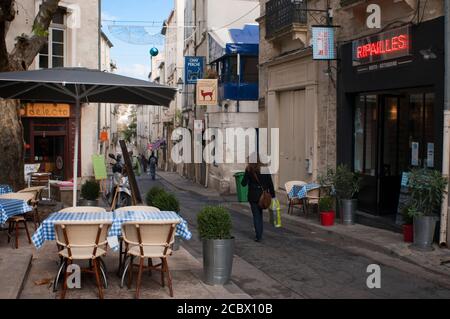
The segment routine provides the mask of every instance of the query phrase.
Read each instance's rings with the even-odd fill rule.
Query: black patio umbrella
[[[79,134],[80,114],[80,106],[84,103],[113,103],[168,106],[175,97],[176,89],[158,84],[105,72],[84,68],[55,68],[51,69],[14,72],[0,72],[0,98],[9,99],[18,99],[29,102],[44,102],[67,103],[76,104],[76,129],[74,151],[74,184],[73,205],[76,206],[76,193],[77,187],[78,165]]]

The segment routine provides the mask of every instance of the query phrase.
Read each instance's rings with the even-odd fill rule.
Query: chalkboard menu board
[[[404,221],[403,220],[403,214],[402,212],[404,208],[409,202],[411,197],[410,194],[410,190],[408,186],[409,184],[409,179],[410,173],[403,172],[402,177],[401,188],[400,190],[399,201],[397,213],[396,224],[399,225],[403,225]]]

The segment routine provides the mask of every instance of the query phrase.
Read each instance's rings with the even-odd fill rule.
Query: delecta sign
[[[353,65],[355,66],[379,62],[401,58],[411,54],[411,26],[407,26],[401,28],[395,29],[368,37],[354,41],[353,42]]]
[[[198,79],[202,79],[203,78],[204,68],[204,62],[205,58],[203,57],[187,56],[185,58],[185,83],[188,84],[197,84]]]

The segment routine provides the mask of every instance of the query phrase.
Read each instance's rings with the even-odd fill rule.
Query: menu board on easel
[[[124,161],[129,182],[131,189],[133,205],[139,205],[143,203],[143,201],[140,192],[132,166],[132,162],[129,154],[127,149],[126,142],[123,140],[119,141],[121,148]]]
[[[408,203],[409,203],[411,197],[410,195],[410,191],[408,186],[409,184],[409,179],[410,173],[403,172],[402,176],[401,187],[400,191],[398,208],[397,212],[396,223],[398,225],[403,225],[403,210]]]

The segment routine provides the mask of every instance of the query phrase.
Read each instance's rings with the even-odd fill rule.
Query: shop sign
[[[203,57],[187,56],[185,58],[185,84],[196,84],[198,80],[199,79],[203,78],[204,70],[204,62],[205,58]]]
[[[392,60],[408,56],[410,56],[412,51],[411,30],[411,26],[409,26],[399,28],[354,41],[353,42],[353,65],[356,66],[386,61],[387,60]]]
[[[218,105],[218,98],[217,94],[218,88],[218,80],[216,79],[199,79],[197,83],[197,105],[209,106],[213,106]]]
[[[70,118],[70,104],[41,104],[31,103],[25,105],[25,108],[21,110],[21,117],[37,117],[58,118]]]
[[[336,60],[335,37],[335,32],[334,27],[318,26],[312,26],[313,46],[313,60]]]

